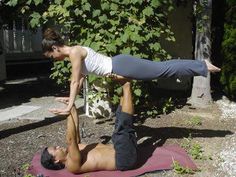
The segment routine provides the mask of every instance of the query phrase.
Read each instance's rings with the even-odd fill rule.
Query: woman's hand
[[[57,97],[55,100],[57,101],[68,105],[69,101],[69,97]]]
[[[69,115],[70,114],[70,110],[66,108],[65,109],[57,108],[50,108],[52,109],[47,109],[52,113],[58,115]]]
[[[50,112],[57,115],[69,115],[70,113],[70,109],[66,108],[53,108],[49,109]],[[65,104],[68,105],[69,101],[69,97],[57,97],[55,100],[57,101]]]

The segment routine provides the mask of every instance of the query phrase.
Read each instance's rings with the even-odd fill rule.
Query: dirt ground
[[[219,156],[219,152],[223,147],[227,137],[231,136],[235,132],[235,128],[233,120],[220,120],[220,111],[215,103],[206,109],[195,109],[189,106],[184,106],[183,108],[174,110],[169,115],[161,115],[157,118],[147,118],[142,124],[137,122],[135,125],[139,142],[142,146],[153,144],[160,146],[168,144],[186,144],[187,139],[185,138],[191,139],[191,143],[199,143],[203,150],[203,154],[206,158],[194,160],[200,170],[193,175],[189,176],[215,176],[215,172],[217,171],[217,162],[221,160]],[[66,123],[64,118],[55,117],[53,118],[48,118],[42,121],[37,122],[28,120],[22,120],[6,123],[0,125],[0,145],[1,149],[0,154],[1,158],[0,169],[0,177],[7,177],[22,176],[24,171],[20,169],[26,164],[31,162],[33,155],[44,147],[50,145],[64,145],[65,135],[65,129]],[[96,125],[94,119],[82,116],[80,118],[80,128],[83,128],[82,137],[82,142],[87,143],[97,142],[110,143],[114,123],[114,119],[106,119]],[[155,173],[149,173],[142,176],[179,176],[173,171],[167,171],[169,172]],[[220,175],[225,176],[223,171]],[[191,134],[191,138],[187,137]]]

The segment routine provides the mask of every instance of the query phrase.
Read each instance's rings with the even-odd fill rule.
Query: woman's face
[[[44,53],[44,57],[45,55],[48,59],[49,58],[57,60],[64,60],[65,57],[61,52],[58,47],[54,47],[53,45],[52,50],[53,51],[48,51]]]

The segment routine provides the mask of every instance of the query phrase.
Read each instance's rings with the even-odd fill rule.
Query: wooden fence
[[[10,24],[6,25],[6,26],[3,30],[3,43],[5,50],[6,53],[28,53],[39,52],[41,51],[41,47],[42,33],[41,28],[39,28],[34,32],[33,32],[26,28],[25,21],[22,17],[22,19],[15,20]]]

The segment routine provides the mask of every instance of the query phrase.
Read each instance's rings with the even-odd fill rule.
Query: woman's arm
[[[71,62],[72,68],[72,73],[70,87],[70,93],[67,107],[63,109],[50,109],[51,112],[55,114],[64,115],[68,115],[75,101],[76,96],[80,89],[81,89],[84,78],[84,77],[81,73],[81,68],[83,57],[79,49],[75,47],[72,50],[70,53],[69,57]]]
[[[76,96],[78,92],[78,88],[81,88],[81,85],[80,85],[82,77],[81,70],[82,61],[82,57],[78,49],[76,48],[71,51],[70,58],[71,63],[72,67],[72,74],[70,86],[70,92],[69,101],[68,105],[66,109],[68,111],[70,111],[75,101]]]

